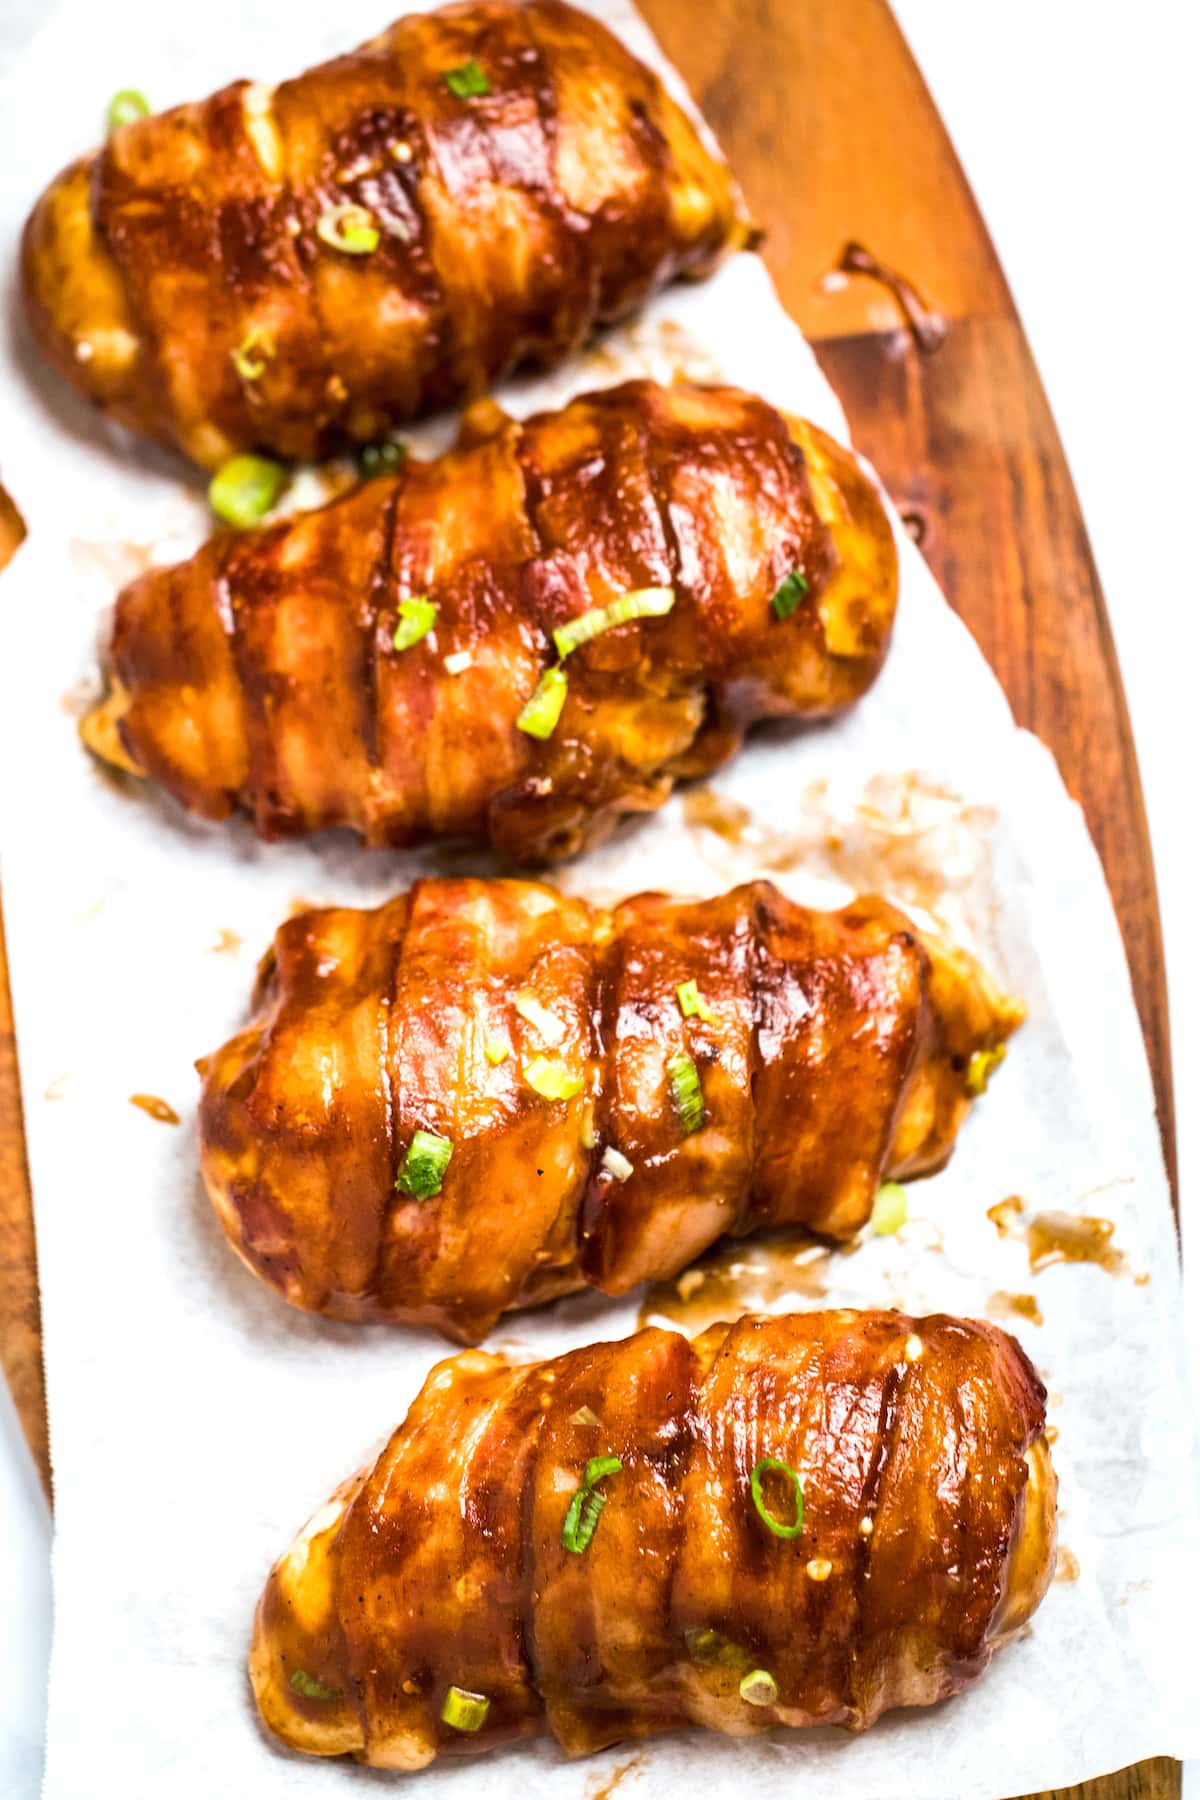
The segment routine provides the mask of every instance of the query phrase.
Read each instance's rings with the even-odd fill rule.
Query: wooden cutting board
[[[766,236],[764,254],[786,305],[806,332],[845,407],[857,443],[874,462],[952,603],[970,627],[1008,694],[1014,714],[1054,751],[1070,792],[1081,802],[1102,858],[1122,928],[1154,1081],[1164,1150],[1174,1189],[1175,1167],[1166,993],[1153,869],[1131,733],[1102,594],[1053,420],[995,253],[935,109],[883,0],[649,0],[641,8],[727,149]],[[35,1257],[2,932],[0,928],[0,1354],[38,1466],[49,1487]],[[1179,1765],[1160,1759],[1041,1800],[1179,1800]],[[18,534],[0,503],[0,567]],[[867,272],[838,273],[841,265],[899,272],[900,287]]]

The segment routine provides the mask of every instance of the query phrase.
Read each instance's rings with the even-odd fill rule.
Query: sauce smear
[[[154,1119],[167,1124],[176,1125],[180,1124],[180,1117],[172,1106],[159,1096],[143,1093],[134,1093],[129,1098],[129,1103],[138,1108]]]

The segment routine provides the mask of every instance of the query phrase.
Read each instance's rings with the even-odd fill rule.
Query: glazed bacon
[[[792,1225],[844,1240],[867,1224],[881,1181],[938,1168],[950,1153],[961,1119],[1023,1014],[967,955],[918,930],[894,907],[870,897],[832,914],[805,910],[763,881],[702,902],[646,893],[606,913],[534,882],[427,880],[374,912],[340,908],[308,912],[283,924],[262,967],[254,1022],[205,1062],[200,1124],[203,1175],[230,1241],[250,1267],[295,1305],[345,1319],[433,1324],[462,1341],[479,1341],[502,1314],[591,1284],[612,1295],[675,1273],[722,1235]]]
[[[111,694],[84,724],[85,740],[106,759],[152,776],[188,808],[215,819],[242,808],[265,838],[347,825],[371,845],[404,845],[431,835],[475,835],[519,862],[553,861],[594,842],[628,813],[661,806],[677,779],[706,772],[731,755],[755,720],[829,715],[851,704],[874,680],[886,651],[896,598],[896,548],[877,493],[852,456],[826,437],[739,390],[636,382],[578,398],[563,410],[515,424],[492,407],[466,424],[466,443],[444,457],[365,484],[323,509],[254,531],[219,534],[188,563],[147,573],[121,593],[111,648]],[[523,710],[560,659],[553,632],[648,589],[661,612],[630,618],[567,651],[565,706],[544,737],[522,727]],[[404,607],[436,607],[432,626],[416,643],[396,647]]]
[[[944,1317],[841,1310],[716,1324],[693,1342],[659,1328],[515,1369],[496,1356],[469,1351],[433,1370],[408,1415],[374,1463],[340,1487],[271,1572],[257,1612],[249,1669],[263,1720],[290,1747],[405,1770],[549,1731],[569,1755],[691,1724],[742,1737],[780,1726],[865,1728],[891,1707],[932,1704],[963,1689],[1036,1610],[1054,1568],[1056,1483],[1044,1435],[1044,1390],[1018,1343],[993,1326]],[[603,1495],[589,1536],[567,1516],[578,1489]]]
[[[480,393],[517,365],[558,363],[598,326],[629,313],[675,277],[702,278],[751,235],[736,187],[659,81],[595,19],[555,0],[475,0],[403,19],[359,49],[273,89],[240,80],[207,99],[117,128],[101,149],[69,166],[42,196],[25,230],[24,289],[31,322],[46,353],[71,383],[126,427],[172,443],[204,467],[251,448],[309,461],[349,442],[371,442],[398,422]]]

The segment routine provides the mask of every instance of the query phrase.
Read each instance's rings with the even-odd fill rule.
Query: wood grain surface
[[[1053,749],[1069,789],[1081,803],[1103,860],[1125,941],[1154,1080],[1165,1156],[1174,1185],[1174,1142],[1165,984],[1152,862],[1129,724],[1102,595],[1061,446],[1002,271],[927,92],[883,0],[660,0],[641,0],[642,9],[722,140],[767,236],[763,251],[785,303],[807,333],[846,409],[857,441],[880,471],[951,601],[970,627],[1008,694],[1016,716]],[[2,934],[0,930],[0,1355],[36,1459],[49,1488],[34,1247]],[[949,329],[933,353],[920,352],[891,288],[870,276],[836,274],[850,241],[904,275]],[[1179,1765],[1161,1759],[1039,1800],[1179,1800]],[[11,530],[0,538],[0,568],[20,534]]]

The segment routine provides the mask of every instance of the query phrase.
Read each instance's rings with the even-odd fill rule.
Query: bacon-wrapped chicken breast
[[[408,1415],[373,1464],[342,1485],[272,1570],[257,1612],[249,1671],[263,1721],[295,1749],[403,1770],[549,1731],[569,1755],[691,1724],[741,1737],[778,1727],[869,1726],[888,1708],[937,1703],[968,1685],[1036,1610],[1053,1571],[1056,1484],[1044,1433],[1044,1389],[1018,1344],[996,1327],[949,1318],[841,1310],[716,1324],[694,1341],[657,1328],[520,1368],[474,1350],[434,1368]]]
[[[204,1062],[200,1123],[203,1175],[230,1241],[249,1266],[295,1305],[345,1319],[434,1324],[462,1341],[478,1341],[503,1313],[591,1284],[612,1295],[680,1270],[723,1234],[794,1225],[844,1240],[868,1223],[881,1182],[938,1168],[1022,1013],[966,954],[919,930],[897,909],[870,897],[832,914],[805,910],[762,881],[701,902],[647,893],[606,912],[532,882],[428,880],[374,912],[337,907],[298,915],[281,927],[261,971],[254,1022]]]
[[[480,393],[517,365],[560,362],[596,327],[629,313],[674,277],[703,277],[751,235],[735,184],[659,81],[595,19],[556,0],[472,0],[403,19],[357,50],[274,88],[239,80],[206,100],[117,126],[102,148],[70,165],[41,197],[25,230],[23,275],[27,308],[40,343],[59,371],[122,425],[170,443],[207,468],[250,448],[308,460],[346,443],[379,439],[394,423]]]
[[[371,845],[403,845],[431,835],[474,835],[520,862],[546,861],[577,852],[629,813],[661,806],[676,780],[708,771],[732,754],[756,720],[829,716],[860,697],[880,669],[890,634],[898,581],[894,541],[876,490],[852,456],[824,435],[738,390],[636,382],[578,398],[563,410],[516,423],[491,408],[457,451],[366,484],[320,510],[245,533],[220,533],[188,563],[143,574],[117,602],[107,699],[83,721],[84,740],[105,759],[151,776],[190,809],[215,819],[241,808],[266,838],[347,825]]]

